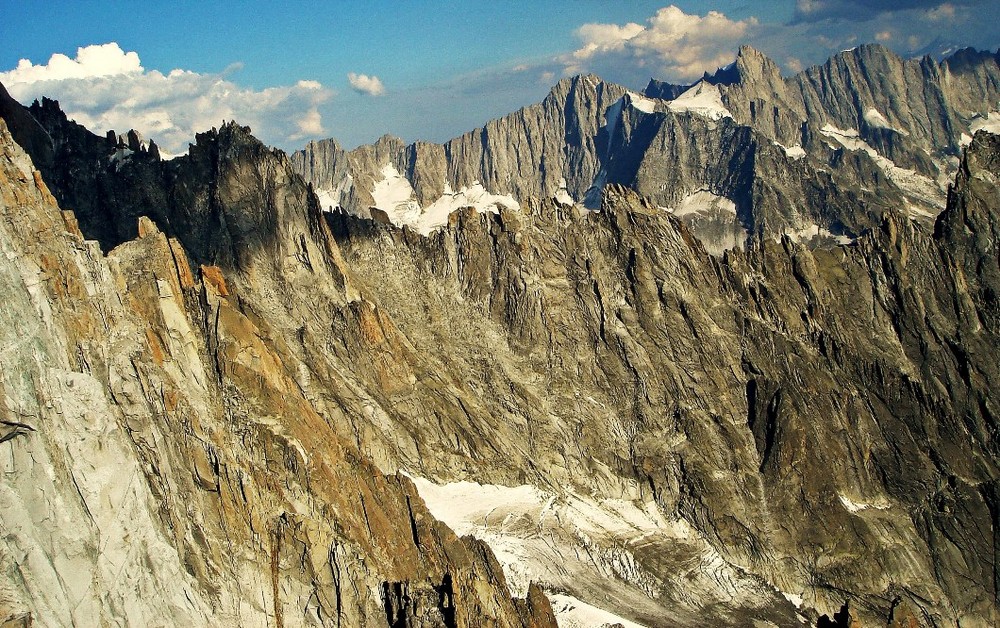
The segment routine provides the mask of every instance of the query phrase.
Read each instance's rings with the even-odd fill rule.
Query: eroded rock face
[[[626,185],[604,184],[599,212],[545,199],[491,215],[462,210],[430,236],[341,213],[327,215],[289,161],[232,124],[200,136],[188,156],[167,162],[132,158],[92,176],[130,194],[100,205],[117,224],[133,225],[106,257],[79,236],[95,225],[56,210],[22,153],[11,148],[4,202],[18,209],[3,223],[13,315],[6,321],[40,320],[39,343],[72,377],[73,385],[46,380],[35,351],[18,354],[20,400],[5,447],[39,446],[32,472],[12,476],[8,498],[24,501],[25,529],[5,565],[40,581],[86,505],[110,531],[80,536],[83,547],[131,547],[115,523],[122,499],[91,496],[121,490],[94,444],[77,456],[44,439],[78,440],[80,407],[103,407],[100,438],[139,486],[128,535],[162,550],[120,582],[105,574],[143,554],[69,552],[96,583],[84,617],[118,617],[139,588],[169,575],[172,588],[145,596],[136,618],[169,611],[180,620],[323,622],[347,625],[545,625],[554,621],[537,585],[558,597],[560,612],[589,605],[641,624],[690,626],[841,621],[997,625],[997,345],[999,138],[981,132],[972,140],[947,205],[932,230],[893,209],[849,245],[817,249],[761,233],[743,250],[710,253],[685,222]],[[730,121],[678,116],[656,102],[651,113],[630,105],[633,122],[612,134],[623,147],[687,136],[672,164],[709,163],[706,136],[730,146],[718,185],[748,186],[763,199],[788,194],[742,166],[768,160],[774,170],[798,163],[760,131]],[[809,212],[863,198],[894,208],[874,190],[836,192],[804,168],[790,174]],[[9,615],[43,613],[39,597],[10,576]],[[489,541],[459,540],[424,508],[424,499],[464,529]],[[52,145],[69,154],[67,121],[50,111]],[[32,487],[47,480],[70,514],[58,514]],[[87,187],[60,183],[51,187],[60,204]],[[657,171],[626,162],[636,181],[656,181]],[[38,225],[65,224],[54,240]]]
[[[989,625],[997,620],[994,543],[996,452],[993,388],[996,379],[993,286],[996,261],[991,235],[999,206],[993,163],[1000,140],[982,133],[974,141],[949,208],[940,218],[935,236],[907,219],[888,216],[881,227],[862,236],[855,246],[811,252],[791,240],[758,242],[750,251],[713,259],[678,221],[621,187],[608,187],[601,212],[587,213],[547,203],[495,216],[461,213],[449,228],[431,239],[343,216],[336,227],[346,263],[397,322],[419,353],[437,355],[444,349],[472,389],[493,409],[467,409],[461,423],[436,437],[441,446],[403,463],[439,479],[473,477],[498,484],[538,483],[581,494],[655,501],[663,513],[691,524],[727,561],[831,616],[851,590],[853,612],[869,624],[889,617],[888,600],[902,596],[932,622]],[[499,414],[507,419],[488,434],[503,461],[478,452],[479,469],[453,473],[464,441],[450,436]],[[630,550],[665,601],[669,569],[652,548],[631,544]],[[698,625],[677,600],[660,614],[679,624]],[[625,617],[655,625],[655,612],[629,601]],[[733,608],[714,617],[720,624],[741,617]]]
[[[103,256],[97,242],[84,239],[71,211],[60,211],[42,179],[0,120],[0,247],[0,327],[3,367],[0,383],[0,518],[4,531],[0,554],[0,620],[39,625],[380,625],[390,614],[399,626],[551,626],[549,605],[511,600],[501,570],[488,550],[472,539],[461,540],[429,515],[408,478],[385,474],[329,425],[297,380],[307,371],[284,344],[295,336],[280,333],[240,298],[244,282],[231,274],[238,265],[251,273],[280,273],[290,281],[316,275],[346,304],[348,290],[335,274],[336,258],[321,221],[309,226],[307,197],[289,198],[306,188],[275,184],[274,156],[241,153],[219,156],[218,206],[235,213],[222,215],[228,247],[196,239],[220,237],[218,222],[186,236],[206,247],[194,256],[145,217],[138,221],[137,235]],[[224,131],[207,142],[218,151],[237,150]],[[217,258],[222,267],[191,267],[190,258]],[[258,196],[264,188],[277,191],[273,198]],[[271,172],[271,179],[243,178]]]

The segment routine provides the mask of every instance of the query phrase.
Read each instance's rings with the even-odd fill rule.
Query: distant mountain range
[[[749,237],[790,237],[818,245],[849,240],[880,222],[884,211],[901,211],[928,224],[944,207],[948,183],[956,172],[960,151],[979,127],[1000,130],[1000,75],[995,54],[961,50],[939,62],[927,57],[905,60],[881,45],[866,45],[838,54],[825,63],[784,79],[773,61],[750,47],[741,48],[734,63],[692,85],[672,85],[651,81],[642,95],[590,75],[561,80],[545,100],[441,145],[422,143],[408,145],[388,136],[371,145],[345,152],[334,139],[314,142],[292,156],[293,166],[316,190],[325,208],[336,207],[366,217],[373,206],[392,222],[425,231],[446,223],[447,210],[468,204],[486,211],[500,204],[513,207],[535,196],[597,208],[605,184],[620,183],[682,218],[714,253],[743,244]]]

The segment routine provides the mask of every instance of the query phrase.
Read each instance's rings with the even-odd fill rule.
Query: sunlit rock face
[[[94,136],[67,120],[52,100],[25,110],[2,98],[0,262],[0,523],[0,620],[40,625],[93,624],[492,626],[970,625],[997,625],[997,424],[1000,141],[973,112],[992,97],[992,56],[965,54],[941,64],[897,60],[880,48],[861,48],[786,80],[750,48],[728,69],[693,86],[637,95],[587,76],[561,82],[549,99],[442,147],[387,140],[347,153],[313,147],[291,158],[263,146],[236,123],[198,135],[188,154],[166,161],[127,135]],[[849,106],[822,99],[882,62],[905,78],[905,90],[935,90],[939,75],[968,88],[942,95],[953,121],[929,123],[914,103],[893,110],[875,99],[900,87],[889,81]],[[947,196],[903,171],[933,181],[955,174]],[[320,172],[339,173],[341,188],[322,188]],[[312,187],[301,175],[305,156],[312,160]],[[748,101],[779,106],[770,116]],[[962,139],[959,122],[980,131]]]
[[[687,213],[682,219],[713,254],[744,246],[757,235],[779,240],[785,234],[814,248],[843,243],[880,224],[885,213],[901,213],[929,226],[945,206],[947,187],[956,174],[959,153],[977,129],[1000,129],[1000,68],[996,55],[964,50],[939,63],[929,58],[905,60],[882,46],[868,45],[840,53],[826,63],[784,78],[775,63],[753,48],[742,47],[733,63],[689,86],[651,82],[642,95],[590,75],[561,80],[543,101],[440,145],[384,137],[374,144],[345,152],[335,140],[315,141],[291,156],[293,168],[315,187],[323,209],[337,208],[367,218],[374,207],[391,222],[425,232],[441,226],[440,207],[474,206],[482,212],[515,206],[537,197],[599,209],[603,187],[609,183],[623,184],[668,211],[675,211],[701,191],[728,200],[736,214]],[[458,193],[479,186],[487,200],[462,197]]]
[[[261,316],[265,311],[242,299],[241,292],[252,283],[277,304],[274,290],[286,282],[322,283],[330,303],[360,314],[368,311],[337,270],[336,248],[300,183],[290,186],[282,176],[283,161],[234,126],[202,138],[199,146],[215,158],[214,207],[225,208],[227,222],[207,237],[229,236],[229,247],[188,248],[143,216],[133,226],[136,235],[103,255],[98,243],[84,238],[73,212],[60,209],[39,172],[0,122],[0,243],[2,370],[0,416],[0,498],[4,536],[0,548],[0,618],[10,625],[377,625],[393,615],[415,626],[553,626],[554,619],[543,593],[536,588],[526,600],[512,600],[496,560],[479,541],[461,540],[428,513],[408,478],[383,474],[351,439],[344,440],[311,400],[310,369],[285,343],[295,338]],[[349,321],[360,337],[370,333],[362,315]],[[206,182],[193,177],[177,185],[189,191]],[[195,264],[213,254],[224,267]]]

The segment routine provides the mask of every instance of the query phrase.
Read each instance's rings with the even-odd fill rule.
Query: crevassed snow
[[[523,598],[531,581],[538,582],[551,594],[564,595],[562,607],[552,601],[562,626],[595,626],[606,622],[586,623],[603,606],[615,611],[604,616],[633,627],[615,615],[629,609],[646,616],[663,612],[657,600],[662,597],[682,599],[687,612],[740,598],[758,600],[766,592],[759,580],[750,581],[725,562],[684,519],[667,519],[652,501],[601,498],[569,492],[558,494],[527,485],[508,487],[464,481],[442,484],[409,475],[431,513],[461,535],[472,535],[488,544],[501,564],[512,595]],[[658,561],[669,555],[674,562],[669,570],[648,571],[647,560]]]
[[[669,209],[674,215],[680,217],[695,214],[703,214],[725,212],[733,215],[737,213],[735,203],[730,199],[714,194],[707,190],[702,189],[684,197],[676,207]]]
[[[550,594],[549,597],[559,628],[601,628],[620,625],[624,628],[647,628],[643,625],[635,623],[609,612],[581,601],[573,596],[562,594]]]
[[[853,129],[843,130],[827,124],[820,131],[823,135],[836,141],[849,150],[866,152],[889,179],[894,183],[910,198],[938,211],[943,210],[945,203],[945,191],[939,183],[928,177],[909,169],[899,167],[891,160],[878,153],[876,149],[860,138],[858,131]]]
[[[723,104],[718,86],[707,83],[703,80],[697,83],[668,104],[669,109],[675,112],[691,112],[715,121],[733,117],[730,111]]]
[[[638,504],[620,499],[600,499],[572,494],[560,496],[529,485],[510,487],[463,481],[439,485],[423,478],[409,475],[431,513],[461,535],[472,534],[490,545],[504,569],[512,594],[523,597],[531,580],[537,580],[556,565],[546,564],[544,569],[538,562],[546,557],[537,555],[535,545],[561,546],[558,552],[578,554],[585,550],[583,546],[605,540],[614,540],[619,543],[657,533],[679,540],[694,541],[697,535],[685,520],[667,521],[653,503]],[[635,572],[634,560],[623,553],[607,564],[597,560],[590,567],[596,567],[602,577],[642,577]]]
[[[399,173],[390,163],[382,169],[383,180],[376,183],[372,195],[375,208],[385,211],[392,223],[398,226],[408,225],[423,235],[428,235],[436,229],[447,224],[449,215],[456,210],[470,206],[481,212],[497,212],[500,206],[516,210],[520,209],[520,205],[511,195],[498,195],[490,193],[478,182],[474,182],[472,186],[455,191],[446,183],[442,196],[424,209],[415,199],[413,189],[408,179]]]
[[[655,101],[634,92],[628,92],[630,103],[633,107],[645,113],[654,113],[655,109]]]

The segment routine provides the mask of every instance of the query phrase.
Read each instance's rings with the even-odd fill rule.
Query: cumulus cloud
[[[732,61],[736,48],[758,25],[756,18],[736,21],[717,11],[711,11],[703,16],[686,13],[672,5],[661,9],[644,24],[628,23],[624,25],[608,24],[585,24],[576,31],[583,46],[562,58],[565,74],[575,74],[587,71],[601,71],[602,67],[631,65],[642,70],[648,76],[670,80],[691,80]]]
[[[359,93],[365,94],[371,96],[379,96],[384,95],[385,91],[384,87],[380,79],[375,75],[370,76],[363,74],[359,74],[352,72],[348,74],[348,79],[352,89]]]
[[[133,127],[171,153],[184,152],[195,133],[220,125],[223,120],[235,120],[250,127],[266,143],[280,145],[322,135],[324,131],[319,106],[333,96],[333,92],[316,81],[300,81],[294,85],[273,87],[257,90],[240,86],[227,76],[239,66],[230,67],[223,74],[205,74],[179,69],[166,73],[144,69],[136,52],[125,52],[115,43],[81,47],[73,59],[61,54],[53,55],[45,65],[35,65],[23,58],[13,70],[0,73],[0,79],[14,98],[24,103],[45,96],[58,100],[70,118],[99,134],[111,129],[121,132]]]
[[[906,11],[921,9],[928,10],[928,19],[946,19],[954,17],[956,4],[978,4],[982,0],[954,0],[942,3],[941,0],[797,0],[793,21],[798,22],[810,22],[831,19],[842,19],[858,21],[868,20],[882,13]]]
[[[116,42],[89,46],[78,48],[76,57],[72,59],[61,53],[53,54],[46,65],[35,65],[28,59],[21,59],[15,69],[1,74],[5,82],[16,83],[30,83],[49,80],[78,79],[92,77],[126,74],[137,74],[143,72],[139,56],[134,52],[124,52]]]

